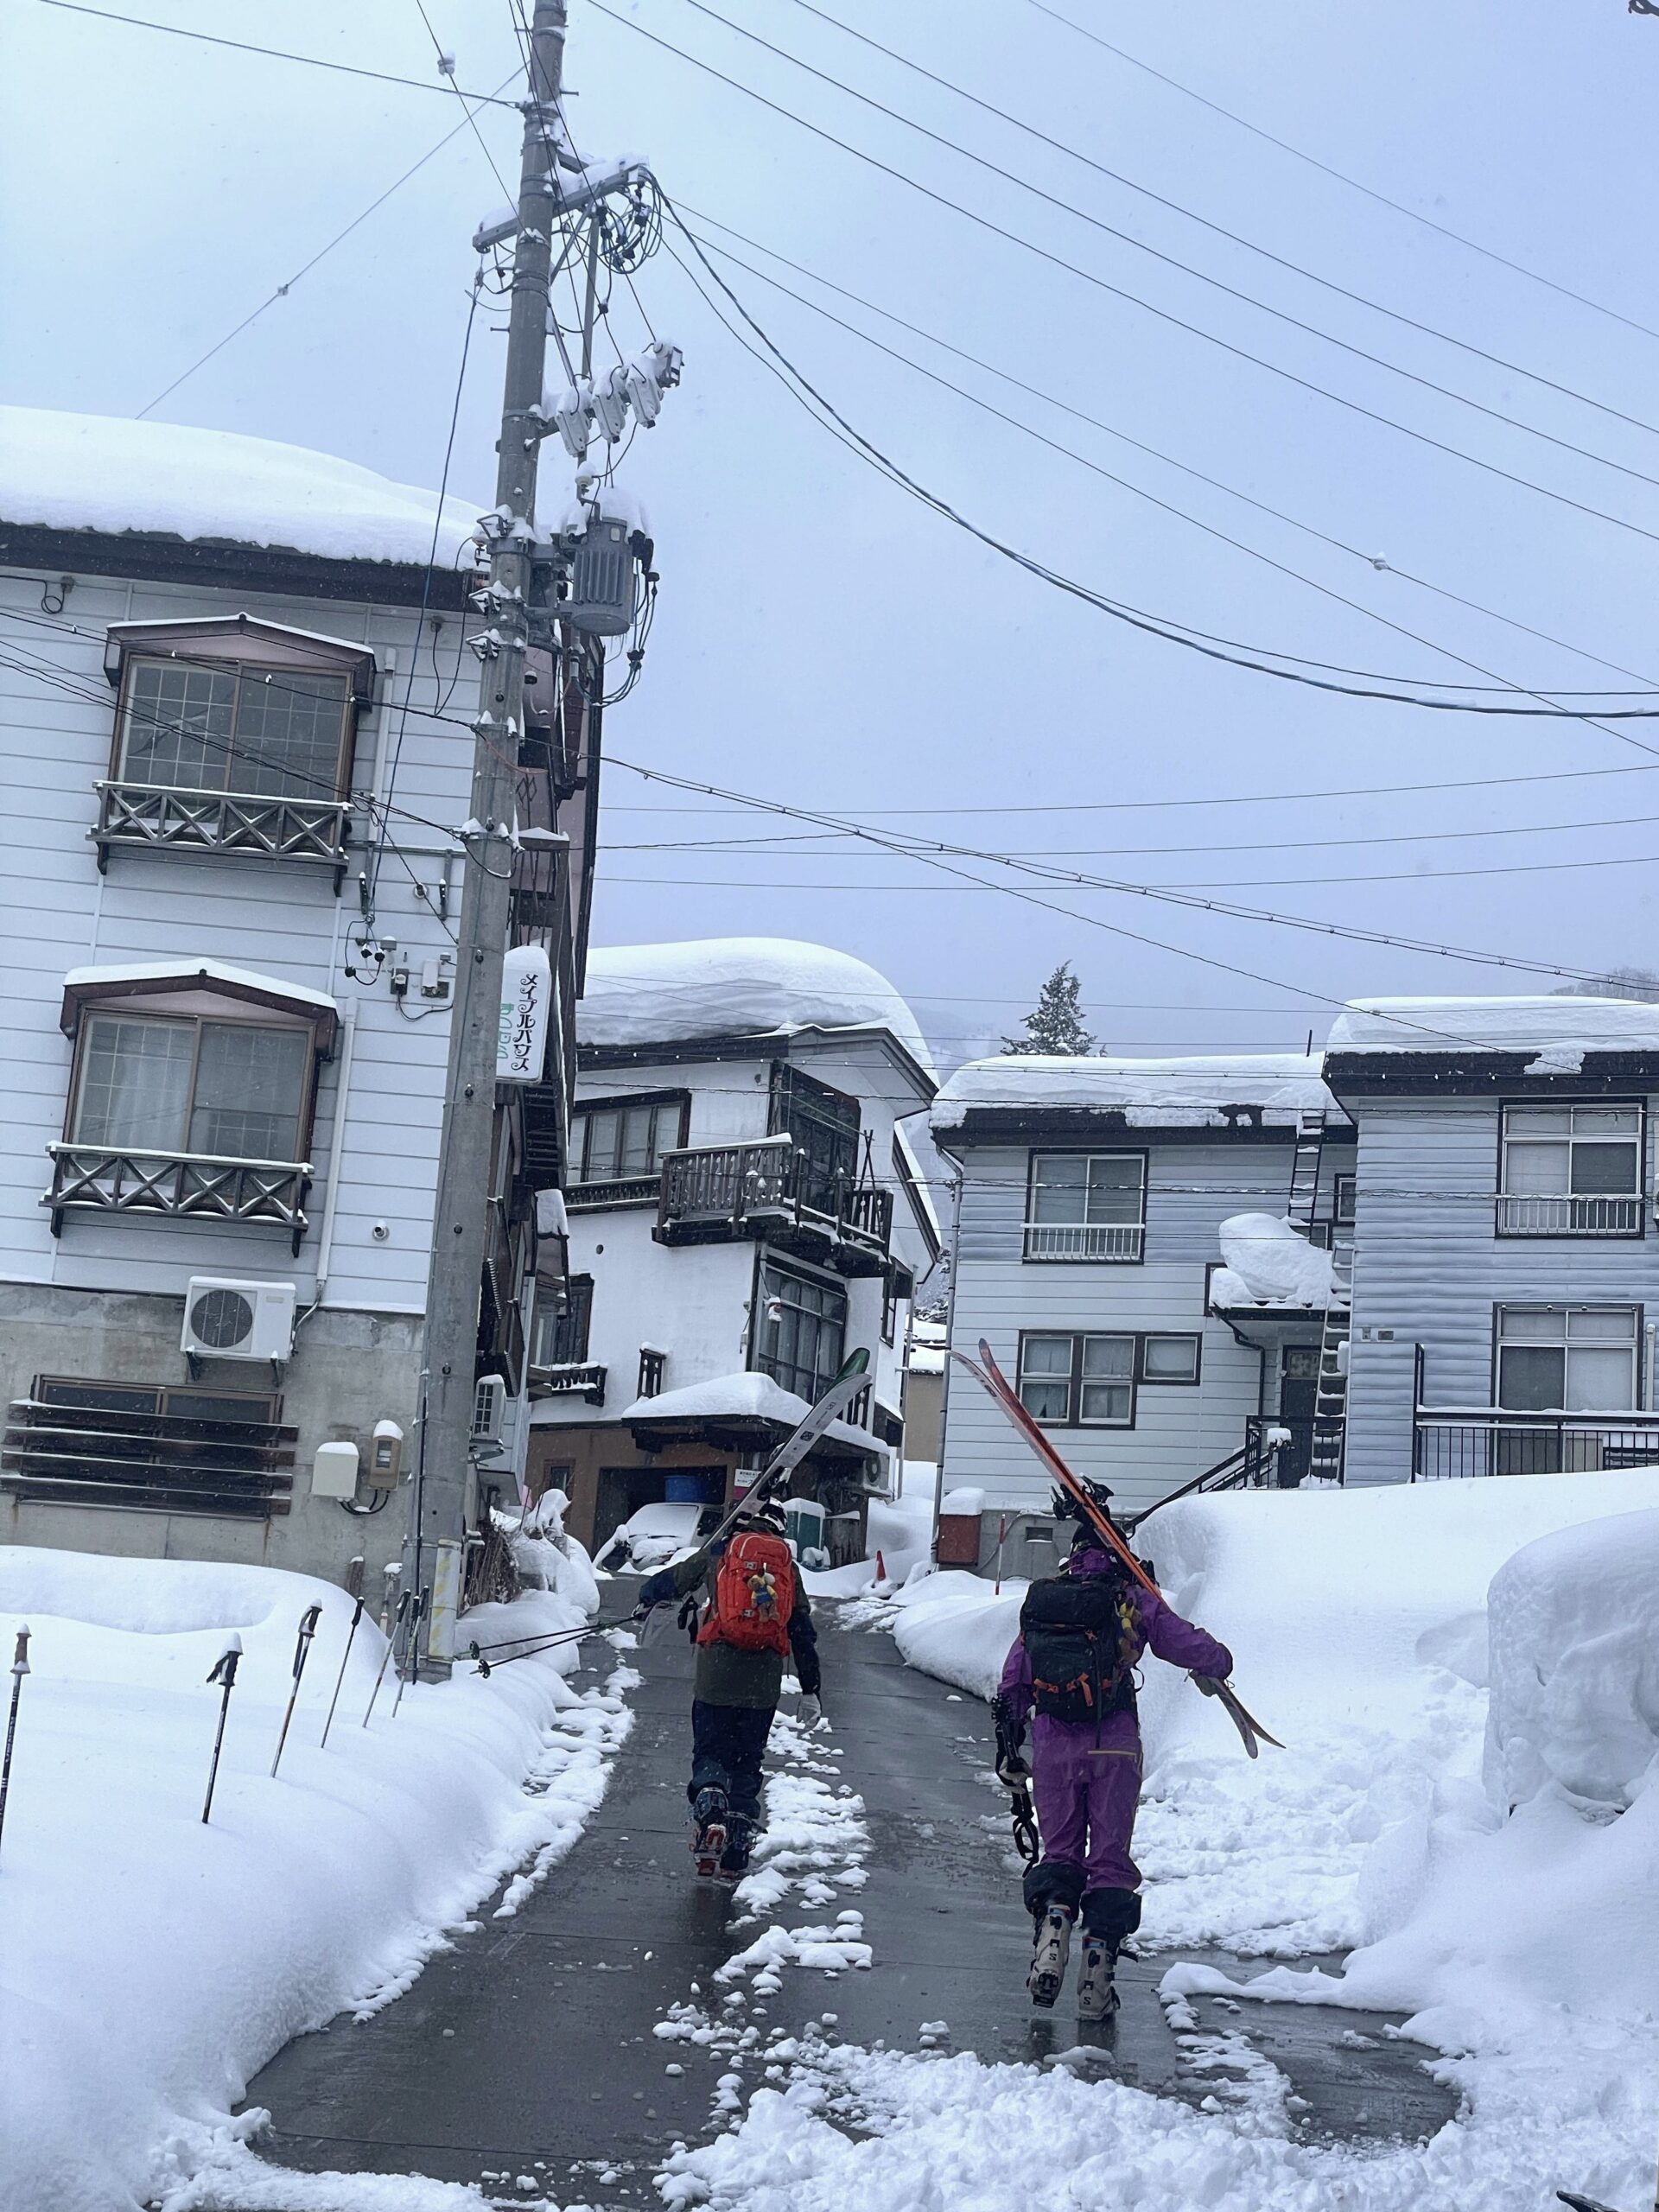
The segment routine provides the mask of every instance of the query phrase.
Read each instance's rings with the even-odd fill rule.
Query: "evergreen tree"
[[[1006,1052],[1014,1055],[1089,1056],[1096,1052],[1096,1039],[1084,1027],[1079,999],[1079,985],[1067,962],[1056,968],[1041,988],[1036,1008],[1024,1019],[1025,1035],[1020,1039],[1004,1039]]]

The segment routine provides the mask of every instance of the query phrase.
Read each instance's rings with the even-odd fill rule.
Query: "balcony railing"
[[[1413,1481],[1612,1470],[1659,1465],[1659,1414],[1526,1414],[1503,1409],[1420,1408],[1414,1418]]]
[[[1600,1196],[1500,1196],[1497,1202],[1497,1233],[1504,1236],[1534,1236],[1637,1237],[1643,1234],[1643,1201],[1640,1195]]]
[[[118,1412],[46,1403],[36,1398],[12,1402],[0,1452],[0,1490],[41,1503],[82,1504],[257,1519],[289,1511],[297,1431],[272,1422]]]
[[[594,1362],[540,1363],[532,1356],[529,1372],[531,1396],[537,1398],[568,1395],[580,1395],[594,1406],[603,1407],[607,1372],[605,1364]]]
[[[575,1211],[657,1203],[660,1196],[661,1177],[658,1171],[647,1173],[570,1185],[564,1192],[568,1211]]]
[[[338,891],[346,864],[348,808],[345,802],[274,796],[266,797],[104,780],[97,785],[100,798],[99,821],[89,835],[97,845],[99,870],[106,870],[110,849],[114,845],[254,855],[270,859],[326,864],[334,867]]]
[[[308,1223],[303,1207],[313,1172],[309,1163],[283,1163],[60,1142],[47,1147],[54,1164],[53,1184],[40,1203],[51,1208],[53,1234],[60,1234],[64,1211],[73,1209],[216,1218],[243,1224],[276,1224],[288,1229],[296,1255]]]
[[[856,1185],[845,1174],[822,1175],[785,1135],[752,1143],[709,1147],[671,1152],[664,1158],[656,1239],[665,1243],[713,1241],[724,1237],[762,1237],[780,1247],[824,1258],[846,1274],[878,1274],[887,1265],[893,1194],[882,1187]]]
[[[1144,1247],[1144,1226],[1141,1224],[1073,1224],[1027,1222],[1025,1226],[1025,1258],[1032,1261],[1135,1262],[1141,1261]]]

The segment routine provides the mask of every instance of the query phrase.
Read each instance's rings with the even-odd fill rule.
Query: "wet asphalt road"
[[[677,1637],[639,1657],[645,1681],[628,1695],[636,1719],[604,1803],[570,1856],[509,1920],[480,1923],[430,1962],[409,1993],[362,2025],[344,2018],[290,2044],[251,2085],[247,2101],[273,2115],[260,2155],[291,2169],[418,2172],[511,2193],[518,2176],[533,2177],[555,2200],[629,2206],[657,2202],[649,2178],[672,2144],[703,2138],[724,2056],[653,2036],[655,2024],[759,1930],[728,1931],[739,1910],[726,1889],[696,1883],[690,1870],[683,1783],[689,1755],[689,1654]],[[790,1967],[763,2016],[767,2033],[833,2014],[839,2041],[916,2050],[924,2022],[949,2024],[936,2047],[971,2049],[988,2061],[1037,2063],[1080,2040],[1065,1997],[1053,2015],[1033,2015],[1023,1988],[1030,1939],[1009,1858],[1005,1796],[988,1785],[989,1714],[903,1666],[887,1634],[834,1630],[824,1607],[825,1702],[842,1756],[840,1775],[865,1801],[868,1885],[842,1900],[861,1910],[874,1967],[836,1976]],[[1452,2115],[1452,2100],[1424,2070],[1421,2047],[1384,2037],[1377,2017],[1319,2008],[1253,2005],[1227,2015],[1198,1999],[1202,2026],[1243,2036],[1288,2077],[1306,2129],[1342,2137],[1421,2139]],[[1147,2089],[1200,2101],[1214,2084],[1189,2071],[1154,1993],[1169,1959],[1153,1956],[1121,1963],[1122,2016],[1094,2059],[1103,2073]],[[613,1662],[608,1646],[594,1639],[583,1682],[601,1679]],[[788,1924],[824,1917],[791,1897],[774,1916]]]

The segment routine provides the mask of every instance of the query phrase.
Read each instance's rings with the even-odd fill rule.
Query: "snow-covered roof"
[[[275,547],[331,559],[426,563],[431,547],[436,496],[334,456],[238,433],[7,405],[0,407],[0,518],[14,524],[110,533],[141,532]],[[437,540],[437,563],[450,568],[476,525],[480,508],[451,496],[443,504]]]
[[[1253,1211],[1230,1217],[1219,1224],[1218,1240],[1224,1265],[1214,1271],[1211,1282],[1211,1303],[1220,1310],[1246,1307],[1321,1311],[1332,1303],[1332,1263],[1330,1251],[1313,1245],[1286,1218]]]
[[[1228,1122],[1227,1109],[1252,1108],[1270,1125],[1294,1125],[1301,1111],[1334,1109],[1334,1101],[1320,1078],[1321,1059],[1294,1053],[1134,1059],[1106,1057],[1004,1056],[966,1064],[942,1087],[930,1118],[936,1132],[959,1128],[969,1110],[1003,1109],[1027,1113],[1051,1108],[1118,1113],[1132,1127],[1220,1127]]]
[[[67,971],[63,979],[65,989],[112,986],[128,982],[175,983],[181,988],[202,982],[229,984],[338,1013],[336,1002],[329,994],[206,957],[194,956],[169,961],[79,967]]]
[[[1374,998],[1350,1002],[1335,1019],[1327,1044],[1331,1052],[1404,1053],[1530,1052],[1542,1062],[1529,1072],[1575,1072],[1584,1052],[1659,1052],[1659,1005],[1641,1001],[1551,995],[1478,997]]]
[[[785,1037],[806,1030],[885,1028],[932,1078],[936,1071],[910,1007],[889,982],[865,962],[833,949],[785,938],[734,938],[597,949],[588,954],[585,989],[576,1014],[579,1041],[589,1046],[627,1046],[748,1035]]]
[[[702,1419],[765,1419],[791,1429],[804,1419],[810,1409],[808,1402],[759,1370],[746,1370],[709,1379],[649,1397],[637,1397],[616,1416],[620,1421]],[[868,1433],[838,1420],[830,1423],[824,1434],[878,1456],[883,1449]]]

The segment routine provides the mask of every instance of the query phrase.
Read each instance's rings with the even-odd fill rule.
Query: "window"
[[[1020,1343],[1019,1391],[1022,1402],[1039,1421],[1055,1426],[1134,1426],[1137,1340],[1133,1334],[1022,1333]]]
[[[667,1355],[661,1351],[642,1346],[639,1355],[637,1395],[639,1398],[652,1398],[660,1395],[662,1390]]]
[[[296,1432],[281,1426],[282,1401],[276,1393],[38,1376],[27,1399],[14,1406],[0,1455],[0,1486],[26,1502],[73,1503],[258,1520],[289,1510]]]
[[[550,1306],[537,1313],[536,1323],[536,1351],[531,1364],[539,1369],[583,1364],[588,1361],[594,1284],[590,1277],[572,1277],[565,1286],[565,1309],[562,1313]]]
[[[1638,1103],[1612,1104],[1510,1105],[1503,1109],[1501,1185],[1496,1225],[1500,1235],[1641,1235],[1642,1226],[1643,1109]]]
[[[1515,1412],[1623,1412],[1635,1409],[1638,1402],[1639,1309],[1633,1307],[1505,1306],[1497,1308],[1497,1404]]]
[[[1033,1153],[1031,1162],[1024,1250],[1027,1260],[1138,1262],[1143,1257],[1146,1165],[1144,1154]]]
[[[73,1143],[130,1153],[188,1154],[239,1160],[299,1163],[314,1049],[310,1030],[244,1022],[98,1013],[86,1021],[72,1128]]]
[[[1147,1334],[1141,1338],[1140,1380],[1149,1385],[1194,1385],[1199,1381],[1200,1339],[1197,1334]]]
[[[664,1154],[683,1145],[688,1102],[683,1093],[633,1102],[613,1101],[579,1109],[574,1117],[572,1148],[577,1181],[583,1185],[654,1177],[659,1173]]]
[[[810,1403],[819,1395],[843,1363],[848,1295],[839,1285],[804,1275],[768,1260],[760,1268],[752,1365]]]
[[[1333,1218],[1338,1225],[1353,1225],[1356,1217],[1357,1174],[1350,1173],[1337,1174],[1333,1179]]]
[[[897,1332],[897,1312],[899,1300],[893,1276],[890,1272],[883,1281],[880,1332],[882,1343],[890,1347],[895,1345]]]
[[[797,1152],[804,1155],[801,1189],[806,1202],[823,1212],[838,1213],[842,1192],[852,1186],[856,1174],[860,1116],[859,1102],[785,1063],[778,1063],[772,1071],[768,1134],[788,1134]]]
[[[119,779],[166,789],[330,801],[341,796],[350,679],[346,674],[130,656],[126,663],[115,772]]]

